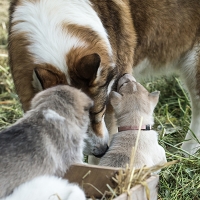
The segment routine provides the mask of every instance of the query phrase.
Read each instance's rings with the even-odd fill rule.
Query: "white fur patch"
[[[12,23],[16,23],[12,28],[12,32],[21,33],[26,33],[27,37],[31,42],[29,49],[30,53],[34,56],[36,64],[45,63],[49,63],[53,65],[59,69],[67,75],[66,56],[69,51],[73,48],[80,47],[87,47],[87,43],[81,40],[83,39],[71,35],[62,29],[62,23],[71,24],[76,24],[82,26],[88,27],[98,33],[100,37],[104,40],[107,45],[110,55],[112,54],[111,47],[108,38],[107,34],[97,14],[93,9],[88,0],[60,0],[52,1],[46,0],[34,1],[30,1],[24,0],[21,5],[17,6],[13,14]],[[67,81],[70,83],[69,77],[67,77]]]
[[[104,131],[103,140],[103,141],[108,143],[109,139],[109,135],[105,122],[104,117],[105,119],[105,114],[102,119],[103,131],[104,129],[103,133]]]
[[[192,96],[196,98],[197,97],[196,95],[197,93],[195,89],[196,89],[196,80],[197,66],[199,50],[200,50],[199,46],[195,46],[192,50],[187,53],[181,60],[180,62],[180,66],[182,71],[181,77],[184,83],[188,89],[191,94],[193,94]]]
[[[112,87],[115,81],[115,79],[114,79],[112,80],[111,80],[108,86],[107,95],[109,95],[112,89]]]
[[[59,114],[54,111],[50,109],[46,110],[44,110],[43,113],[44,116],[47,121],[51,120],[60,121],[64,121],[65,119],[65,118],[59,115]]]
[[[136,67],[135,65],[134,71],[133,73],[136,78],[137,76],[137,81],[140,80],[151,78],[156,76],[165,75],[177,74],[181,76],[184,76],[183,80],[191,79],[192,78],[193,79],[188,81],[190,81],[195,80],[198,55],[200,48],[197,44],[195,47],[184,56],[181,58],[165,64],[163,65],[158,64],[157,66],[153,66],[148,58],[146,58],[140,62]],[[190,85],[192,84],[193,89],[196,83],[191,83],[190,83]]]
[[[178,60],[175,61],[171,63],[168,63],[162,66],[153,66],[149,60],[150,59],[146,58],[142,61],[134,68],[133,73],[134,77],[138,78],[137,79],[137,81],[144,81],[146,79],[150,79],[157,76],[164,75],[169,75],[175,73],[177,73],[177,68],[179,65],[179,64]],[[156,67],[156,71],[155,69]]]
[[[101,80],[101,73],[102,69],[101,64],[97,71],[96,80],[97,82],[100,78]]]
[[[54,176],[39,176],[41,177],[37,177],[32,180],[21,185],[17,188],[14,191],[11,195],[1,200],[56,200],[60,199],[65,200],[74,200],[78,199],[81,200],[86,200],[84,192],[77,186],[78,185],[68,183],[68,181]]]

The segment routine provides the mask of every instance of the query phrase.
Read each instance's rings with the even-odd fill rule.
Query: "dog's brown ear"
[[[110,102],[113,107],[117,107],[115,106],[119,105],[120,101],[121,103],[122,95],[114,91],[111,91],[110,95],[109,96]]]
[[[78,63],[76,67],[76,71],[79,77],[85,81],[89,84],[91,84],[95,79],[96,78],[98,69],[100,65],[101,59],[99,55],[95,53],[93,54],[87,55],[81,58]]]
[[[58,85],[63,84],[67,84],[67,82],[65,74],[61,72],[56,69],[53,69],[49,68],[49,69],[41,67],[35,67],[33,71],[33,81],[32,83],[34,88],[39,91],[52,87]]]

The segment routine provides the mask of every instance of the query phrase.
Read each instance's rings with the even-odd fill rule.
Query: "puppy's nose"
[[[100,151],[98,151],[92,154],[96,157],[99,158],[100,158],[105,155],[105,154],[109,148],[107,144],[105,145],[104,145],[103,149],[102,146],[98,148],[102,150]],[[98,152],[98,153],[97,154],[97,152]]]
[[[119,88],[125,83],[132,82],[136,82],[136,79],[130,74],[126,74],[128,73],[125,74],[120,78],[118,82],[117,91],[119,91]]]

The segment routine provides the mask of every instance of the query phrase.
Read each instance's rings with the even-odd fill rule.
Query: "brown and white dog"
[[[192,120],[190,128],[200,140],[200,58],[199,54],[200,24],[200,0],[142,0],[108,0],[101,1],[95,0],[11,0],[10,12],[9,51],[11,69],[17,93],[25,111],[30,108],[30,101],[38,91],[59,84],[68,84],[81,89],[94,100],[94,105],[90,112],[91,126],[89,130],[91,135],[84,153],[100,155],[107,151],[108,133],[106,125],[110,131],[112,124],[112,109],[107,104],[107,97],[111,90],[116,88],[116,81],[125,73],[132,73],[132,69],[138,81],[148,75],[176,73],[180,75],[190,94],[192,107]],[[189,130],[182,148],[193,154],[200,146],[195,140]],[[36,75],[33,79],[33,70]],[[106,126],[104,121],[105,116]]]

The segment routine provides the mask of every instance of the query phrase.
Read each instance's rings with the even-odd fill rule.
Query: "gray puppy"
[[[89,97],[79,90],[68,86],[57,86],[38,93],[34,98],[33,97],[31,110],[27,112],[24,116],[13,125],[0,133],[0,198],[7,196],[13,191],[13,189],[37,176],[44,175],[50,175],[63,176],[64,174],[71,164],[77,163],[81,163],[83,159],[83,155],[82,153],[89,121],[89,110],[93,104],[93,103]]]
[[[149,167],[153,166],[157,164],[162,164],[166,162],[166,156],[163,147],[159,145],[158,140],[158,133],[150,128],[154,123],[153,111],[158,102],[160,92],[157,91],[150,93],[143,87],[140,83],[136,82],[135,78],[128,74],[126,74],[119,79],[117,92],[112,91],[110,95],[110,101],[112,106],[113,106],[118,126],[118,133],[113,135],[109,149],[105,155],[101,159],[99,164],[104,166],[121,167],[126,167],[126,164],[130,164],[132,148],[135,147],[136,139],[138,134],[141,117],[143,117],[142,127],[135,158],[134,167],[139,169],[145,165]]]

